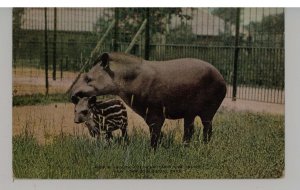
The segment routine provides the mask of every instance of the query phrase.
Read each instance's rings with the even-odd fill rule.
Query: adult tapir
[[[226,94],[226,84],[223,77],[215,67],[208,63],[202,60],[189,58],[177,59],[166,61],[147,61],[134,56],[122,53],[103,53],[95,62],[95,63],[88,73],[82,75],[73,87],[71,91],[71,96],[79,96],[79,97],[111,94],[120,96],[137,114],[144,118],[150,129],[151,141],[151,146],[155,148],[157,146],[161,131],[165,118],[172,119],[177,119],[184,118],[184,129],[183,142],[189,142],[194,132],[194,120],[196,116],[200,116],[203,126],[203,141],[208,143],[212,134],[212,121],[215,114]]]

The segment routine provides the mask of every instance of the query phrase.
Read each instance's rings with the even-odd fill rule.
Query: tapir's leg
[[[155,149],[157,148],[158,142],[160,138],[161,134],[161,129],[164,122],[164,116],[159,112],[161,111],[157,110],[158,112],[155,113],[154,109],[153,111],[149,111],[148,116],[147,114],[146,122],[148,125],[150,130],[151,142],[151,147]]]
[[[207,110],[201,114],[199,114],[200,117],[204,128],[203,129],[203,141],[204,143],[208,143],[210,141],[212,134],[212,121],[217,110],[219,105],[217,103],[214,108],[213,106],[211,109]]]
[[[184,120],[184,129],[183,142],[185,143],[189,143],[194,133],[194,122],[195,116],[187,116],[189,117],[185,117]]]
[[[121,129],[123,141],[128,143],[128,139],[127,128],[126,130],[127,123],[126,126],[122,127]]]
[[[127,132],[126,128],[121,128],[122,137],[125,138],[127,138]]]
[[[210,141],[212,134],[212,121],[204,121],[206,120],[202,121],[203,127],[204,125],[203,132],[203,139],[204,143],[206,143]]]
[[[107,131],[106,134],[105,140],[106,139],[108,141],[113,138],[112,132],[111,131]]]

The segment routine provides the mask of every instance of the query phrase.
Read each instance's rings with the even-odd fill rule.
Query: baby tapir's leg
[[[109,143],[109,140],[113,138],[112,132],[111,131],[107,131],[106,134],[105,138]]]

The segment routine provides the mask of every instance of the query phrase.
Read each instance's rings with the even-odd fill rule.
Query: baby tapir
[[[102,130],[106,135],[106,139],[109,140],[112,136],[112,131],[120,129],[122,133],[122,137],[127,138],[127,123],[128,125],[126,108],[121,101],[116,99],[112,99],[104,101],[97,101],[96,95],[91,97],[86,97],[80,98],[76,97],[72,97],[72,101],[75,105],[75,114],[74,123],[84,123],[88,129],[91,136],[94,137],[99,137]]]

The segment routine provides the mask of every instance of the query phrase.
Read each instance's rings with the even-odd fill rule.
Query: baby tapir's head
[[[79,98],[79,97],[72,96],[72,101],[75,105],[74,114],[74,122],[77,123],[82,123],[88,121],[90,118],[91,120],[91,108],[96,102],[96,96],[88,97]]]

